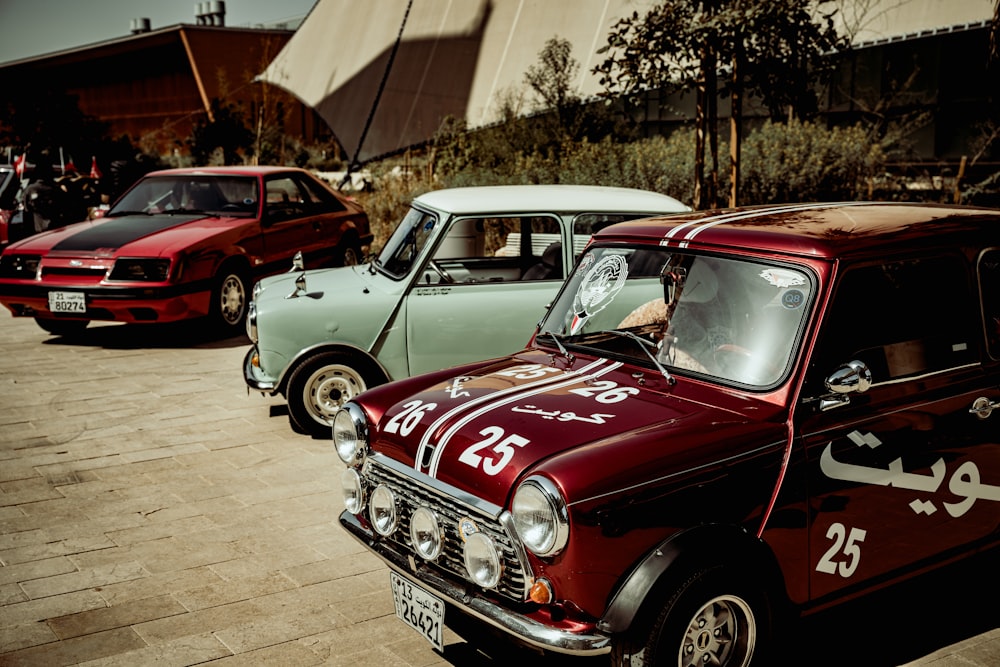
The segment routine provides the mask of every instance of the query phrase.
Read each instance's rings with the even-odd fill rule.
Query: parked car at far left
[[[16,239],[17,235],[12,232],[12,222],[18,212],[19,203],[17,197],[20,187],[20,180],[13,165],[3,164],[0,168],[0,249]]]
[[[296,252],[301,252],[306,265],[314,268],[357,264],[372,241],[368,217],[358,203],[336,192],[305,169],[273,167],[216,167],[159,170],[145,175],[123,194],[102,217],[39,234],[9,245],[0,256],[0,302],[16,317],[33,317],[43,329],[59,336],[80,332],[93,320],[139,323],[160,323],[205,317],[225,335],[242,332],[251,287],[257,278],[287,270]]]

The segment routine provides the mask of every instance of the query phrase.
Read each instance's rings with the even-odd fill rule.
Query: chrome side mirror
[[[825,379],[825,385],[827,389],[836,394],[865,393],[872,385],[872,376],[870,370],[862,361],[854,360],[841,366]]]
[[[289,272],[300,271],[305,271],[305,264],[303,255],[301,251],[297,251],[293,257],[292,262],[292,266]]]

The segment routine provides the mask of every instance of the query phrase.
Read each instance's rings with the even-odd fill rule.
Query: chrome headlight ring
[[[349,402],[340,408],[334,417],[332,431],[334,446],[340,459],[350,466],[357,466],[363,461],[369,447],[369,430],[367,418],[364,412],[357,404]]]
[[[529,477],[520,484],[514,495],[511,506],[511,512],[517,534],[526,548],[539,557],[548,557],[558,554],[565,546],[568,540],[569,532],[568,508],[564,498],[552,481],[547,478],[535,475]]]

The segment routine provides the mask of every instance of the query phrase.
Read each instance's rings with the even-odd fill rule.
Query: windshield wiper
[[[560,352],[571,364],[575,359],[574,355],[571,354],[563,344],[559,335],[549,330],[538,335],[538,338],[545,336],[549,336],[554,341]]]
[[[621,330],[607,330],[601,333],[606,333],[629,338],[639,343],[641,348],[658,369],[663,376],[670,384],[674,384],[676,381],[654,355],[650,352],[650,348],[655,348],[656,344],[641,337],[629,331]]]

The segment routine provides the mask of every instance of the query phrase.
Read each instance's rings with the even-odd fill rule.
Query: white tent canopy
[[[584,98],[599,92],[597,78],[589,72],[601,59],[596,50],[605,44],[611,24],[634,11],[644,14],[654,3],[650,0],[365,0],[319,0],[298,31],[259,78],[290,92],[318,112],[351,155],[357,150],[376,99],[378,103],[357,158],[362,161],[427,140],[437,131],[446,116],[463,119],[473,128],[498,120],[498,103],[505,93],[522,91],[525,72],[538,62],[539,54],[552,37],[569,40],[581,71],[573,92]],[[379,94],[390,59],[393,65]],[[402,35],[394,56],[393,51],[402,26]]]
[[[657,0],[363,0],[319,0],[300,28],[259,79],[287,90],[313,109],[327,122],[351,157],[362,162],[430,139],[448,116],[465,120],[471,128],[496,122],[504,95],[525,92],[524,76],[535,65],[547,41],[555,37],[569,41],[580,67],[573,93],[585,99],[601,91],[596,76],[590,72],[603,58],[596,50],[605,45],[612,24],[636,11],[641,16],[657,4]],[[838,0],[840,28],[857,43],[992,18],[994,0]]]

